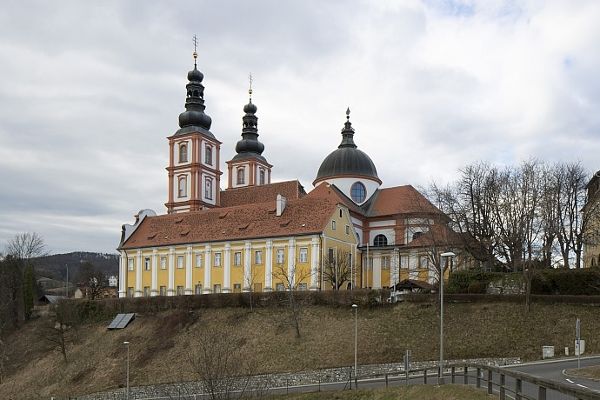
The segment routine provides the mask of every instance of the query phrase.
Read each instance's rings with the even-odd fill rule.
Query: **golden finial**
[[[193,37],[194,50],[193,55],[195,68],[197,65],[197,37],[195,34]]]
[[[251,72],[249,75],[249,88],[248,92],[249,94],[250,100],[251,102],[252,92],[252,84],[253,80]]]

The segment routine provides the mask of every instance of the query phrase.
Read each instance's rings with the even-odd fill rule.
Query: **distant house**
[[[112,275],[108,277],[108,286],[111,287],[117,287],[118,285],[118,280],[117,276],[113,275]]]
[[[117,298],[117,290],[116,286],[103,286],[103,287],[96,289],[97,293],[95,297],[96,299],[111,298]],[[93,290],[88,286],[84,285],[80,285],[75,291],[73,297],[77,299],[86,298],[90,298],[93,292]]]
[[[67,297],[66,296],[48,295],[43,295],[37,300],[41,303],[46,304],[57,304],[60,300],[67,299]]]

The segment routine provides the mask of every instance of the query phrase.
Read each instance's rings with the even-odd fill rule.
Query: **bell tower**
[[[166,168],[168,172],[168,200],[165,204],[169,213],[174,213],[192,211],[219,206],[220,186],[220,147],[221,143],[210,131],[212,119],[205,113],[204,97],[204,87],[202,83],[204,76],[197,68],[196,38],[194,35],[194,69],[188,73],[187,93],[184,112],[179,115],[179,130],[169,138],[169,166]]]
[[[237,142],[236,147],[236,155],[229,161],[227,161],[228,169],[228,189],[251,186],[257,186],[271,184],[271,169],[272,167],[262,155],[265,145],[258,140],[257,118],[256,113],[257,109],[256,105],[252,103],[252,77],[250,74],[249,103],[244,106],[243,111],[244,111],[242,131],[242,139]]]

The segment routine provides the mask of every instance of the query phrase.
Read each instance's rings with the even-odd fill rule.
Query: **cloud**
[[[590,172],[598,169],[600,81],[596,77],[600,64],[600,55],[596,50],[600,32],[600,5],[593,0],[573,4],[556,1],[422,1],[284,2],[260,1],[197,1],[161,2],[106,1],[8,2],[0,18],[0,172],[0,243],[21,230],[42,232],[53,251],[90,250],[113,251],[120,236],[120,224],[129,223],[140,208],[152,208],[163,213],[166,196],[167,137],[176,131],[178,114],[184,109],[186,73],[191,67],[191,36],[199,35],[199,67],[205,74],[207,112],[213,119],[212,132],[223,142],[221,160],[230,160],[241,131],[242,106],[247,102],[247,75],[254,75],[254,102],[258,105],[259,131],[275,180],[298,179],[310,190],[321,160],[338,146],[346,109],[349,105],[357,143],[374,161],[385,186],[406,184],[425,185],[433,179],[443,182],[455,179],[457,169],[478,159],[506,165],[533,157],[551,161],[581,161]]]

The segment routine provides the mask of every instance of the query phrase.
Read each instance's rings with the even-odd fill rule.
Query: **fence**
[[[226,389],[229,396],[218,397],[204,392],[199,384],[197,389],[185,389],[173,384],[171,393],[158,395],[144,394],[130,395],[129,400],[201,400],[213,398],[263,398],[273,395],[281,395],[289,393],[314,392],[329,390],[345,390],[417,384],[441,384],[448,383],[470,385],[485,391],[489,394],[496,394],[500,400],[504,400],[508,397],[517,400],[579,399],[583,400],[600,399],[600,392],[542,378],[496,366],[470,363],[447,364],[440,378],[437,365],[397,372],[369,374],[353,376],[353,369],[349,367],[342,369],[335,375],[318,373],[311,377],[299,379],[283,375],[279,376],[273,375],[246,377],[237,382]],[[121,400],[127,398],[124,388],[122,391],[96,396],[83,396],[82,399],[91,400]]]

